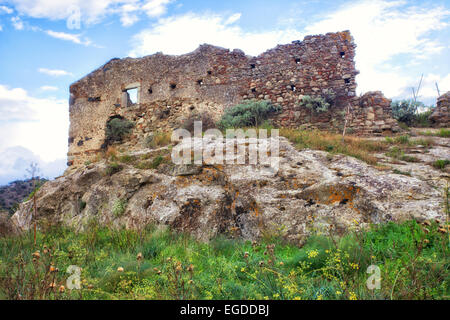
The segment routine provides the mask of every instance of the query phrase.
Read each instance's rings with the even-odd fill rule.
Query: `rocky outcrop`
[[[107,164],[103,161],[80,168],[75,172],[46,183],[37,193],[38,213],[34,218],[40,223],[61,224],[81,230],[93,222],[112,227],[141,228],[148,224],[168,225],[177,230],[188,232],[200,239],[207,240],[218,234],[241,237],[245,239],[255,239],[266,233],[282,233],[285,238],[295,243],[301,243],[305,237],[314,232],[331,233],[340,233],[352,226],[387,221],[399,221],[413,218],[419,220],[444,217],[441,193],[427,183],[416,178],[380,171],[356,159],[341,155],[331,157],[326,152],[309,150],[297,151],[285,138],[280,138],[279,170],[269,165],[204,165],[178,167],[170,163],[162,164],[155,170],[143,170],[124,164],[122,170],[111,175],[107,173]],[[31,212],[32,202],[25,202],[11,219],[20,230],[28,230],[32,224]],[[212,140],[205,144],[213,149],[223,142]]]
[[[429,119],[431,120],[436,127],[444,127],[442,128],[450,127],[450,92],[448,92],[438,98],[436,107],[433,112]]]

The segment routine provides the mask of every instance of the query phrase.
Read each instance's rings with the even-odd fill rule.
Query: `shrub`
[[[391,104],[392,114],[395,119],[404,124],[408,126],[429,127],[430,123],[429,117],[432,112],[432,106],[427,106],[423,103],[419,101],[415,102],[411,100],[403,100],[401,101],[393,101]],[[424,109],[428,110],[420,113],[417,112]]]
[[[106,129],[106,141],[104,141],[108,144],[117,141],[122,141],[123,138],[128,134],[129,134],[134,126],[134,123],[126,119],[118,118],[113,118],[107,122]]]
[[[334,92],[330,90],[326,90],[319,96],[312,97],[308,95],[302,97],[302,98],[299,102],[299,106],[309,109],[311,112],[311,119],[314,114],[325,112],[327,112],[331,106],[335,105],[335,99],[336,97]]]
[[[268,119],[270,115],[275,113],[281,111],[281,107],[274,105],[270,102],[266,101],[249,100],[228,109],[227,109],[221,119],[217,124],[220,129],[224,130],[228,128],[233,128],[248,127],[257,126],[261,125],[264,121]]]
[[[414,101],[403,100],[401,101],[393,101],[391,104],[392,114],[395,119],[408,125],[412,125],[413,119],[414,121],[414,116],[417,110],[417,105],[412,102]]]

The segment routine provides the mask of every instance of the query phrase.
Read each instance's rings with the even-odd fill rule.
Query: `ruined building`
[[[379,92],[371,92],[359,97],[355,94],[356,86],[355,77],[358,73],[354,64],[355,45],[349,31],[305,37],[304,41],[297,41],[271,49],[256,57],[250,57],[240,50],[229,50],[209,45],[203,45],[193,52],[178,56],[170,56],[159,53],[141,58],[114,59],[70,86],[70,123],[68,165],[76,167],[100,152],[105,141],[105,128],[109,120],[115,117],[121,117],[134,121],[135,125],[132,133],[125,143],[129,149],[142,148],[146,135],[153,131],[179,127],[188,117],[197,114],[208,114],[217,121],[225,109],[247,99],[269,100],[283,108],[272,120],[276,125],[294,127],[309,123],[317,127],[343,128],[345,110],[350,106],[349,128],[357,133],[380,133],[387,130],[397,131],[397,122],[391,117],[390,102]],[[303,95],[317,96],[330,91],[335,94],[335,102],[327,112],[313,115],[306,108],[298,106]]]
[[[447,92],[438,98],[436,107],[430,117],[430,119],[436,127],[440,127],[445,128],[450,126],[450,92]]]

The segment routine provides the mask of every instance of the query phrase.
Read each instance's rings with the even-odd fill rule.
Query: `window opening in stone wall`
[[[176,88],[176,84],[172,83],[171,85],[170,83],[170,87],[172,90]]]
[[[202,79],[198,79],[200,80],[197,80],[197,84],[200,86],[204,85],[203,84],[203,80]]]
[[[153,93],[153,91],[151,87],[148,89],[148,93],[151,94]]]
[[[251,92],[255,93],[256,92],[256,88],[251,88]]]
[[[290,85],[291,91],[295,92],[296,90],[296,86],[295,85],[291,85],[291,87]]]
[[[211,75],[212,73],[211,69],[210,71],[209,69],[207,72],[208,75]]]
[[[254,64],[250,64],[251,69],[255,69],[256,67],[256,65]]]
[[[348,84],[350,83],[350,79],[348,77],[346,80],[345,78],[345,83]]]
[[[345,58],[345,52],[341,51],[343,52],[340,52],[340,54],[341,58]]]
[[[300,58],[296,58],[295,60],[296,64],[300,64]]]
[[[124,99],[124,103],[126,107],[139,103],[138,95],[138,88],[131,88],[123,91]]]

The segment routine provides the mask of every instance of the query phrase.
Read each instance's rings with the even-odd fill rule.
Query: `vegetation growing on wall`
[[[122,141],[124,137],[130,133],[134,126],[134,123],[126,119],[117,117],[111,119],[107,122],[106,129],[106,135],[105,144],[107,145],[117,141]]]
[[[321,95],[317,96],[312,96],[306,95],[302,97],[298,103],[299,106],[310,110],[310,120],[312,123],[314,114],[317,114],[327,112],[335,104],[336,94],[331,90],[324,90]]]
[[[221,119],[218,123],[218,127],[223,130],[230,128],[253,127],[261,125],[264,121],[268,119],[270,115],[281,111],[281,107],[273,104],[269,101],[249,100],[228,109],[227,109]]]

